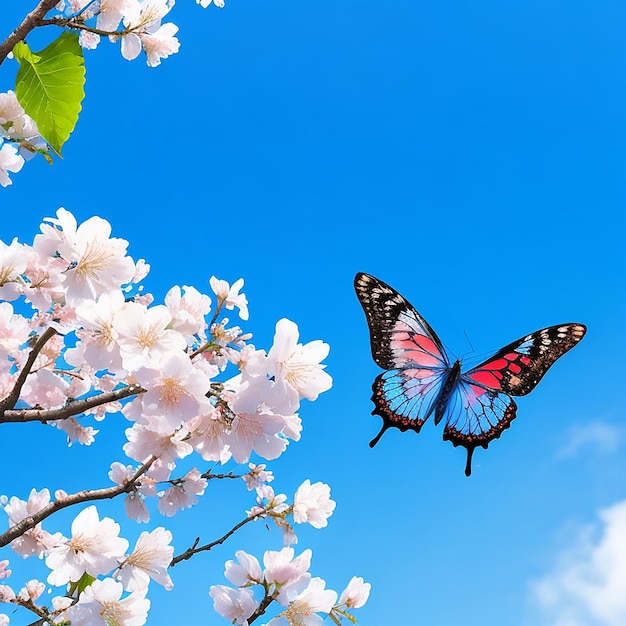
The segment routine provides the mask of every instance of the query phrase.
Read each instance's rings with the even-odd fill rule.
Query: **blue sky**
[[[624,74],[626,7],[619,1],[429,2],[419,0],[315,2],[229,0],[222,11],[179,0],[170,16],[180,27],[181,52],[154,69],[122,59],[117,46],[105,43],[87,55],[87,94],[76,130],[53,168],[41,160],[28,164],[0,194],[4,217],[1,239],[31,241],[42,218],[65,206],[81,220],[97,214],[111,221],[115,235],[130,240],[130,255],[152,263],[147,285],[160,299],[172,284],[193,284],[203,291],[211,274],[230,280],[245,279],[256,346],[270,348],[276,320],[286,316],[298,323],[303,341],[322,338],[332,346],[327,365],[335,386],[316,403],[303,405],[304,437],[273,465],[276,490],[291,493],[305,478],[329,482],[338,505],[327,529],[300,533],[300,548],[313,547],[313,571],[339,592],[353,574],[373,584],[369,604],[357,614],[361,626],[388,624],[544,626],[564,623],[570,609],[571,626],[615,626],[626,621],[626,606],[611,590],[601,551],[626,543],[626,526],[618,504],[626,501],[626,428],[623,402],[625,193],[626,85]],[[372,451],[367,444],[380,428],[380,418],[371,415],[371,383],[380,370],[371,359],[366,321],[351,285],[356,271],[369,272],[398,289],[432,325],[450,352],[471,362],[536,329],[561,322],[585,322],[589,332],[580,345],[556,364],[532,394],[519,400],[518,419],[487,451],[477,449],[471,479],[463,475],[465,452],[441,441],[442,427],[428,423],[419,435],[389,431]],[[35,437],[42,455],[0,491],[26,494],[31,485],[77,490],[88,478],[103,485],[124,425],[111,419],[111,430],[90,449],[63,450],[61,434],[30,426],[27,440],[10,427],[11,457],[20,461]],[[174,568],[175,591],[154,595],[149,625],[171,624],[185,601],[185,624],[227,624],[212,611],[208,586],[223,581],[223,564],[239,547],[257,553],[281,547],[280,536],[257,524],[210,555]],[[246,492],[212,484],[204,503],[179,519],[154,520],[177,529],[176,551],[186,548],[196,535],[215,539],[251,504]],[[583,599],[578,607],[563,590],[563,582],[578,563],[583,572],[574,593]],[[0,70],[3,91],[12,86],[14,68],[7,62]],[[550,610],[538,601],[537,587],[555,600]],[[224,499],[234,507],[227,515],[218,511]],[[588,613],[596,600],[608,613]],[[606,584],[586,585],[587,572]]]

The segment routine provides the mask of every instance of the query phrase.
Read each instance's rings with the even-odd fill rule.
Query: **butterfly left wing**
[[[468,455],[465,473],[469,476],[471,472],[471,460],[474,449],[479,446],[486,448],[492,440],[499,437],[516,416],[517,406],[511,396],[522,396],[531,392],[551,366],[582,339],[586,331],[585,325],[572,323],[557,325],[540,330],[519,339],[506,346],[484,362],[461,375],[459,384],[449,403],[443,438],[452,442],[454,446],[462,445],[467,449]]]
[[[550,367],[562,356],[579,342],[586,333],[586,328],[583,324],[569,323],[557,325],[542,329],[513,342],[482,363],[462,375],[465,381],[515,396],[524,396],[532,391]]]
[[[381,416],[384,423],[382,429],[369,445],[374,446],[387,428],[396,427],[403,431],[411,429],[417,432],[436,407],[443,382],[450,368],[449,360],[441,343],[435,332],[404,297],[384,282],[368,274],[360,273],[355,276],[354,286],[358,298],[364,310],[370,332],[370,341],[373,358],[378,365],[387,370],[378,376],[373,385],[374,414]]]

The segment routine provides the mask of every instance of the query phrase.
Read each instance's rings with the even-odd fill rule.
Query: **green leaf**
[[[14,55],[21,65],[16,78],[15,94],[26,113],[34,119],[42,136],[60,156],[62,147],[75,127],[84,97],[85,67],[83,53],[75,33],[63,32],[61,36],[44,49],[34,54],[25,42],[17,43],[13,50]]]
[[[75,591],[78,591],[78,594],[82,593],[85,589],[87,587],[93,583],[96,579],[96,578],[86,573],[85,572],[78,581],[70,583],[70,594],[74,594]]]

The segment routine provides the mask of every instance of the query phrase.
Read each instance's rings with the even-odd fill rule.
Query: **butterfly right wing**
[[[405,298],[387,284],[367,274],[360,273],[355,276],[355,291],[364,310],[369,327],[372,356],[377,364],[387,370],[376,378],[373,387],[374,414],[381,416],[384,422],[382,430],[369,445],[374,446],[388,427],[396,427],[403,431],[410,429],[418,431],[435,408],[442,386],[450,369],[449,360],[439,339],[433,330]]]
[[[447,408],[446,423],[444,428],[443,439],[451,442],[455,447],[460,445],[467,449],[467,460],[465,470],[466,477],[471,475],[471,469],[472,456],[476,447],[480,446],[486,449],[492,440],[500,437],[502,433],[510,426],[517,413],[517,405],[510,395],[471,382],[462,377],[450,398]]]

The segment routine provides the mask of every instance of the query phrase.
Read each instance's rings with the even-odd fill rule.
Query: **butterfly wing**
[[[387,371],[378,376],[373,385],[374,414],[381,416],[384,422],[382,430],[369,445],[374,446],[387,428],[396,427],[403,431],[412,429],[418,432],[425,421],[435,408],[439,397],[442,385],[450,369],[449,360],[439,339],[434,331],[405,298],[387,284],[367,274],[360,273],[355,276],[355,291],[365,313],[370,332],[371,351],[375,362]]]
[[[516,414],[517,408],[512,396],[522,396],[530,393],[548,370],[559,358],[578,343],[587,331],[583,324],[561,324],[537,331],[513,342],[479,365],[462,374],[458,385],[448,404],[443,438],[452,442],[454,446],[463,445],[468,451],[466,475],[471,474],[471,458],[475,447],[480,446],[486,449],[489,443],[509,427]]]
[[[579,342],[586,333],[586,328],[583,324],[570,323],[557,325],[542,329],[509,344],[484,362],[463,374],[463,379],[470,383],[474,383],[498,391],[515,396],[524,396],[532,391],[550,367],[562,356]]]
[[[455,447],[461,445],[467,449],[467,460],[465,470],[466,476],[470,476],[472,456],[476,447],[481,446],[486,449],[492,440],[500,437],[503,431],[507,429],[516,416],[517,408],[516,404],[512,397],[504,393],[469,383],[461,377],[460,381],[451,396],[447,406],[446,423],[444,428],[443,439],[451,442]]]

